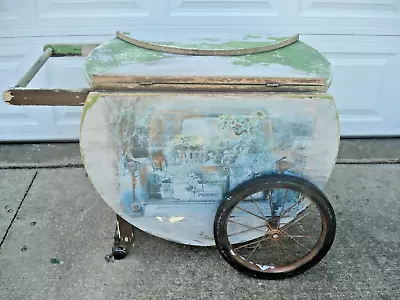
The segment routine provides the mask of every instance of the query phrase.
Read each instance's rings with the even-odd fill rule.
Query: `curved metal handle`
[[[133,45],[143,48],[156,51],[173,54],[187,55],[204,56],[238,56],[261,53],[271,51],[285,47],[294,43],[299,40],[299,34],[274,44],[250,48],[230,49],[225,50],[221,49],[220,50],[184,48],[174,47],[162,45],[159,45],[147,42],[140,41],[136,39],[130,37],[118,31],[117,30],[116,36],[120,39]]]

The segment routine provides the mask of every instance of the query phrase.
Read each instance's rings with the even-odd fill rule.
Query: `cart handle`
[[[52,55],[53,53],[53,49],[48,47],[25,74],[18,82],[15,86],[16,87],[26,87],[31,81],[39,71],[42,67]]]
[[[26,87],[37,74],[50,57],[75,56],[87,56],[98,44],[89,45],[73,44],[48,44],[43,47],[43,52],[40,57],[36,60],[32,66],[18,82],[14,87],[16,88],[21,87]]]
[[[59,89],[47,89],[27,88],[28,85],[41,69],[50,57],[59,57],[80,56],[85,57],[89,55],[91,51],[100,44],[48,44],[43,47],[43,52],[17,83],[14,87],[4,91],[3,96],[5,103],[12,105],[48,105],[52,106],[57,105],[80,106],[84,103],[90,89],[71,90]]]

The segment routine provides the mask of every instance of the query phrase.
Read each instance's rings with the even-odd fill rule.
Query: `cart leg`
[[[112,253],[114,258],[118,260],[124,259],[127,254],[127,250],[133,243],[133,226],[118,215],[117,214],[116,231],[115,229],[114,241],[114,245],[112,249]]]

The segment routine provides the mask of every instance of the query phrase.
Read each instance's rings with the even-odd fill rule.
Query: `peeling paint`
[[[275,50],[276,51],[267,52],[254,55],[250,55],[235,57],[232,63],[236,65],[251,66],[259,64],[266,65],[274,64],[290,66],[297,70],[301,70],[309,73],[310,74],[318,74],[318,76],[324,78],[328,83],[331,78],[331,69],[329,61],[325,59],[321,53],[302,42],[298,41],[290,46]]]
[[[301,41],[297,41],[292,45],[275,50],[251,55],[224,57],[229,63],[232,66],[244,68],[251,66],[256,66],[260,67],[266,71],[276,65],[283,67],[287,67],[307,74],[314,77],[322,77],[329,83],[331,79],[331,67],[329,61],[319,52]],[[87,79],[90,83],[93,74],[105,74],[111,70],[115,70],[132,64],[156,62],[183,59],[184,55],[169,54],[137,47],[118,38],[114,38],[94,49],[85,62],[85,71]],[[172,47],[182,47],[192,49],[223,50],[240,49],[277,44],[288,37],[272,37],[252,36],[248,35],[246,40],[216,40],[204,39],[201,41],[191,41],[183,43],[175,42],[158,42],[148,41],[158,45],[162,45]],[[204,64],[210,63],[210,56],[207,59],[201,58]],[[132,70],[137,70],[138,65],[134,65]],[[169,71],[173,73],[173,68]],[[214,74],[208,74],[210,77]]]
[[[3,94],[3,98],[5,102],[5,103],[10,104],[13,98],[13,94],[12,96],[11,92],[7,91],[6,90]]]
[[[80,45],[68,44],[49,44],[44,46],[44,50],[48,49],[46,48],[51,48],[53,51],[53,55],[81,55],[82,51],[82,47]]]
[[[85,62],[85,73],[88,80],[90,81],[93,75],[102,73],[107,70],[127,63],[131,63],[137,61],[152,61],[161,59],[166,56],[162,53],[155,51],[148,50],[138,47],[132,45],[117,38],[114,38],[108,43],[103,44],[99,46],[90,53]]]
[[[170,217],[169,220],[170,223],[174,223],[184,220],[184,217]]]
[[[86,113],[96,102],[99,97],[99,95],[93,92],[89,94],[85,102],[81,116],[81,120],[80,124],[82,124],[83,119],[84,120]]]

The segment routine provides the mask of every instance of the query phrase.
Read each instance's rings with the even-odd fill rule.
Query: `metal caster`
[[[112,249],[112,256],[117,260],[121,260],[125,258],[127,254],[127,252],[125,248],[120,246],[114,246]]]
[[[120,260],[124,259],[127,255],[127,250],[133,243],[133,228],[131,224],[130,224],[118,215],[117,216],[117,220],[114,238],[114,245],[112,248],[112,252],[105,257],[108,262],[111,262],[115,260]]]

